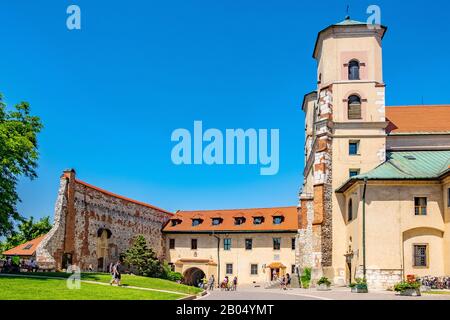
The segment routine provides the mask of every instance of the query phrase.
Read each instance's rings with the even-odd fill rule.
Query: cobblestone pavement
[[[200,299],[205,300],[450,300],[450,291],[447,295],[435,294],[424,294],[420,297],[403,297],[393,292],[378,290],[372,290],[367,294],[359,294],[351,293],[350,288],[333,288],[333,290],[325,292],[320,292],[314,289],[292,289],[285,291],[278,289],[267,290],[269,289],[250,287],[251,286],[238,288],[238,291],[234,292],[215,290]]]

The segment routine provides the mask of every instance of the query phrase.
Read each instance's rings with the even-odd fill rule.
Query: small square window
[[[291,241],[291,246],[292,250],[295,250],[296,248],[296,238],[292,238]]]
[[[284,219],[284,217],[282,216],[276,216],[274,217],[273,218],[273,224],[275,225],[279,225],[283,223]]]
[[[252,250],[252,239],[245,239],[245,249],[248,250]]]
[[[193,219],[192,222],[192,226],[195,227],[200,225],[203,221],[204,220],[198,219]]]
[[[360,142],[358,141],[350,141],[349,144],[349,155],[359,155],[359,146]]]
[[[212,224],[213,226],[217,226],[221,224],[223,220],[224,219],[218,218],[213,218],[212,220]]]
[[[233,223],[237,226],[244,224],[246,220],[244,217],[236,217],[235,219],[235,223]]]
[[[281,238],[273,238],[273,249],[276,250],[280,250],[281,248]]]
[[[350,169],[349,172],[349,177],[352,178],[359,175],[360,174],[360,170],[358,169]]]
[[[415,215],[418,216],[426,216],[427,214],[427,198],[425,197],[416,197],[414,198],[415,206]]]
[[[253,220],[254,225],[261,225],[264,221],[264,217],[254,217],[254,222]]]
[[[225,238],[224,241],[224,250],[228,251],[231,250],[232,240],[229,238]]]
[[[414,266],[417,267],[427,267],[428,265],[428,259],[427,255],[428,251],[428,246],[426,245],[414,245]]]
[[[169,239],[169,249],[175,249],[175,239]]]
[[[256,264],[251,264],[251,275],[258,275],[258,265]]]
[[[226,264],[226,274],[228,275],[232,275],[233,273],[233,264]]]
[[[191,250],[197,250],[197,239],[191,239]]]

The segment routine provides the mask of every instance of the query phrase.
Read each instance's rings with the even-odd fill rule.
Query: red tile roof
[[[386,130],[390,134],[413,133],[446,133],[450,132],[450,105],[428,105],[426,106],[404,106],[386,107],[386,117],[389,124]]]
[[[200,211],[178,211],[163,229],[164,232],[186,232],[193,233],[197,232],[202,233],[215,231],[216,232],[284,232],[291,231],[296,232],[299,228],[297,207],[279,207],[275,208],[245,209],[220,210]],[[273,224],[273,216],[284,216],[284,221],[278,225]],[[255,217],[263,217],[265,221],[261,224],[256,226],[253,222]],[[245,222],[240,225],[235,225],[235,218],[244,216]],[[212,219],[219,218],[223,219],[222,223],[216,226],[212,226]],[[192,226],[192,219],[202,219],[203,221],[199,226]],[[182,222],[173,227],[172,220],[179,220]]]
[[[3,251],[3,255],[10,256],[31,256],[35,254],[36,249],[46,235],[44,235],[30,241],[20,245],[4,252]]]

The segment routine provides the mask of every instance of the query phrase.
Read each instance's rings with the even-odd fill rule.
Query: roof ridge
[[[181,210],[177,211],[177,213],[186,212],[208,212],[227,211],[240,211],[258,210],[262,210],[281,209],[294,208],[298,208],[298,206],[282,206],[278,207],[272,207],[266,208],[268,207],[254,208],[246,208],[226,209],[218,209],[198,210]]]

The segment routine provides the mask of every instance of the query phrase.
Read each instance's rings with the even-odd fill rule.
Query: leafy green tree
[[[8,235],[12,231],[14,226],[14,222],[20,218],[20,214],[17,212],[16,205],[20,200],[16,190],[17,183],[20,176],[24,176],[33,179],[37,177],[36,171],[38,156],[37,145],[37,134],[41,131],[42,127],[41,121],[38,117],[30,115],[30,107],[28,103],[22,102],[16,105],[13,111],[6,111],[6,105],[3,101],[3,95],[0,93],[0,236]]]
[[[133,244],[123,255],[125,263],[129,265],[132,270],[139,275],[145,276],[149,277],[160,278],[164,276],[164,270],[163,266],[152,249],[148,247],[145,239],[143,235],[138,235],[134,240]]]

